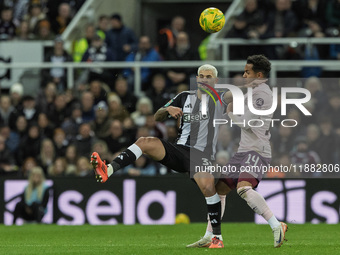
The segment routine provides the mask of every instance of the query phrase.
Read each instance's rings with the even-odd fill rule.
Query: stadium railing
[[[42,62],[38,63],[19,63],[15,62],[11,63],[0,63],[0,69],[6,70],[7,69],[15,69],[17,68],[29,70],[34,69],[43,69],[55,67],[62,67],[68,70],[67,74],[68,74],[67,80],[68,88],[74,88],[75,81],[74,70],[77,69],[104,68],[135,68],[134,79],[134,92],[137,96],[141,94],[141,68],[146,67],[157,69],[171,68],[172,67],[180,68],[199,67],[200,65],[208,63],[213,65],[221,71],[220,77],[229,77],[224,75],[226,71],[242,72],[246,61],[232,61],[220,60],[218,61],[183,61],[179,62],[175,61],[151,62],[113,62],[91,63],[66,63],[58,64]],[[276,80],[278,71],[298,71],[303,67],[321,67],[325,70],[330,71],[336,71],[340,70],[340,61],[336,60],[328,60],[312,61],[296,60],[292,61],[286,60],[278,60],[276,61],[271,61],[272,65],[270,76],[272,81]]]
[[[325,45],[336,44],[340,44],[340,37],[315,38],[307,37],[295,37],[291,38],[273,38],[261,40],[262,39],[248,39],[234,38],[226,39],[228,38],[220,39],[215,39],[209,43],[216,46],[222,46],[222,60],[227,61],[230,59],[229,54],[229,47],[232,45],[242,46],[243,45],[247,46],[262,45],[290,45],[296,48],[299,44],[310,45],[321,44]]]

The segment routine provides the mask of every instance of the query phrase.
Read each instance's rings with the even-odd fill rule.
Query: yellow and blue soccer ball
[[[225,23],[225,17],[223,13],[218,9],[213,7],[212,7],[205,9],[201,14],[199,20],[200,25],[204,31],[208,32],[209,33],[214,33],[220,31],[223,27]]]

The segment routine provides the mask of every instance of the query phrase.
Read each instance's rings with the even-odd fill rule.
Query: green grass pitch
[[[157,226],[134,225],[128,226],[121,225],[109,226],[92,226],[88,225],[78,226],[36,225],[31,224],[20,226],[0,226],[0,254],[100,254],[207,254],[281,254],[296,254],[300,255],[307,254],[340,254],[340,225],[316,225],[309,224],[301,225],[290,224],[286,237],[288,240],[282,247],[277,249],[273,248],[273,239],[269,225],[259,225],[248,223],[224,223],[222,227],[225,249],[185,248],[186,245],[195,241],[205,232],[205,224],[200,224]]]

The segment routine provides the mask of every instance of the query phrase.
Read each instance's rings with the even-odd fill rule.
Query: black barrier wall
[[[186,213],[190,218],[192,222],[206,222],[206,208],[205,201],[195,183],[185,176],[178,175],[167,177],[140,177],[135,179],[118,177],[110,179],[107,183],[101,184],[97,183],[91,178],[58,178],[49,180],[48,184],[52,186],[48,208],[48,212],[44,218],[44,222],[60,224],[116,224],[120,223],[127,224],[174,224],[176,213]],[[305,180],[286,180],[273,179],[262,181],[257,189],[265,198],[279,220],[294,223],[303,223],[307,222],[318,223],[322,222],[333,223],[339,223],[340,193],[340,180],[334,179],[330,180],[326,179],[318,180],[311,179]],[[0,218],[1,223],[12,224],[12,212],[26,184],[26,180],[12,179],[0,180],[1,213]],[[253,213],[243,200],[239,198],[235,191],[228,196],[224,222],[252,222],[263,223],[263,219]]]

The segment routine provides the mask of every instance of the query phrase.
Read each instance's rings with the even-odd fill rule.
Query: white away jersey
[[[266,115],[262,115],[262,116],[251,113],[248,107],[248,92],[245,96],[245,100],[244,102],[245,106],[245,110],[244,115],[240,116],[231,114],[228,116],[235,122],[243,122],[244,120],[245,125],[239,125],[241,128],[241,138],[238,150],[238,152],[256,151],[262,156],[267,158],[271,158],[271,152],[270,139],[271,135],[269,129],[271,125],[273,114]],[[253,88],[252,93],[252,97],[253,105],[256,110],[267,110],[271,108],[273,101],[273,95],[272,91],[268,85],[263,83],[257,87]]]

